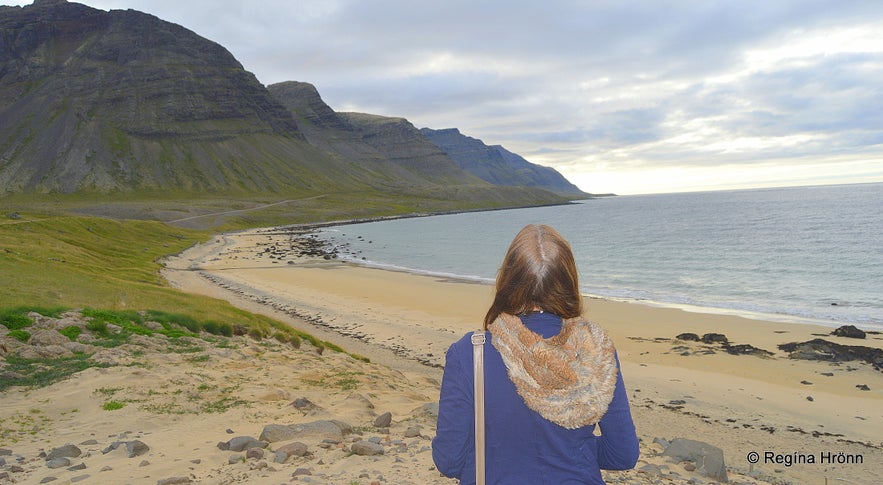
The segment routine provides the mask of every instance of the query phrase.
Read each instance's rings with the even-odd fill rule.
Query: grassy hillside
[[[567,200],[545,191],[513,187],[496,187],[492,190],[479,186],[439,186],[434,188],[374,190],[294,191],[281,194],[264,193],[236,194],[188,194],[177,191],[139,191],[123,195],[118,193],[34,194],[12,194],[0,198],[0,224],[6,215],[15,212],[43,213],[58,216],[68,214],[105,217],[118,220],[155,220],[177,227],[209,230],[220,232],[246,228],[346,220],[350,219],[469,210],[557,204],[567,203]]]
[[[280,332],[308,339],[320,347],[330,346],[272,319],[240,310],[224,301],[184,293],[168,286],[159,274],[160,260],[163,256],[176,253],[211,236],[208,232],[176,228],[154,221],[117,221],[104,218],[70,216],[47,213],[22,213],[13,218],[4,213],[0,223],[0,316],[26,312],[28,308],[55,309],[86,308],[116,314],[147,311],[155,315],[177,315],[180,321],[196,322],[196,330],[209,322],[229,328],[236,327],[255,336],[271,336]]]

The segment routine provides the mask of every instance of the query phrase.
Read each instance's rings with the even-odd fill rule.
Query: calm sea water
[[[579,265],[582,290],[587,294],[616,299],[632,300],[787,321],[809,321],[830,325],[853,324],[869,330],[883,330],[883,184],[765,189],[698,193],[610,197],[561,206],[445,215],[339,226],[319,231],[326,238],[346,247],[346,258],[373,266],[443,276],[492,281],[504,254],[514,235],[527,223],[543,223],[555,227],[571,244]]]

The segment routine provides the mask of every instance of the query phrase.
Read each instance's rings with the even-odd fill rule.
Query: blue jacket
[[[604,484],[600,469],[617,470],[633,468],[638,458],[639,446],[621,373],[618,378],[612,402],[598,426],[602,434],[596,437],[594,425],[571,430],[547,420],[526,406],[509,378],[501,356],[491,343],[490,332],[484,347],[485,361],[486,484],[490,485],[539,484]],[[464,485],[475,484],[473,377],[473,352],[470,333],[449,347],[441,388],[437,432],[432,444],[433,459],[439,471],[446,476],[459,478]],[[533,313],[521,318],[523,323],[531,330],[547,338],[557,334],[561,327],[561,318],[548,313]]]

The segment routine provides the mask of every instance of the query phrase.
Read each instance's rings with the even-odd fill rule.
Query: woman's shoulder
[[[471,352],[472,346],[472,338],[476,331],[470,331],[454,342],[450,346],[448,352],[463,352],[467,351]],[[490,334],[489,332],[485,332],[485,335],[489,338]]]

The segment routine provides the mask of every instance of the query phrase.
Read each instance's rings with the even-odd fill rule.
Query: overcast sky
[[[852,0],[815,1],[769,0],[752,1],[482,0],[86,0],[79,2],[101,9],[137,9],[183,26],[224,46],[265,85],[288,80],[312,82],[332,109],[405,117],[418,127],[455,128],[490,145],[500,144],[533,162],[554,167],[585,191],[627,194],[772,186],[883,181],[883,2]],[[7,5],[26,5],[32,2],[0,2]]]

